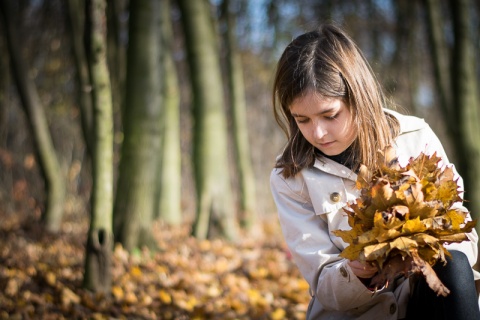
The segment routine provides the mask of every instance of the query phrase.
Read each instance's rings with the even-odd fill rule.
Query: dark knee
[[[469,267],[469,262],[467,256],[463,252],[456,250],[452,250],[450,251],[449,251],[452,257],[450,258],[448,258],[448,263],[451,263],[453,260],[455,264],[462,265],[468,265]]]
[[[473,273],[467,257],[463,252],[453,250],[449,252],[452,254],[447,260],[446,264],[439,262],[434,266],[434,270],[442,281],[450,284],[455,282],[460,283],[467,283],[471,281],[473,282]]]

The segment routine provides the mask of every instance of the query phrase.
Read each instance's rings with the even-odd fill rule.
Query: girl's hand
[[[360,278],[367,279],[372,278],[378,271],[377,267],[372,264],[365,262],[363,262],[356,260],[352,261],[347,262],[350,267],[355,275]]]

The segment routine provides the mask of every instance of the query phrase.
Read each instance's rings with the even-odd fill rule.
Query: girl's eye
[[[299,119],[295,120],[297,121],[297,123],[303,124],[308,122],[308,118],[304,119]]]
[[[334,120],[338,117],[338,113],[336,114],[335,114],[331,116],[325,117],[329,120]]]

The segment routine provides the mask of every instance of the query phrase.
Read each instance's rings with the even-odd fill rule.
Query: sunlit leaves
[[[475,226],[475,221],[466,221],[467,213],[454,207],[454,203],[461,201],[452,167],[440,168],[438,164],[442,159],[435,154],[428,156],[422,153],[416,158],[411,158],[405,167],[399,166],[393,148],[389,147],[380,153],[380,164],[377,169],[371,171],[363,165],[360,169],[356,185],[360,190],[360,196],[355,203],[349,205],[345,210],[351,230],[335,230],[333,233],[349,244],[340,255],[351,260],[361,260],[374,263],[382,270],[372,281],[372,285],[378,287],[390,282],[399,274],[407,275],[412,272],[419,272],[425,276],[430,287],[440,295],[448,295],[448,290],[440,281],[431,267],[436,262],[446,263],[445,257],[449,255],[443,244],[468,240],[467,235]]]
[[[248,238],[243,242],[235,245],[221,240],[197,240],[189,236],[187,225],[177,229],[157,226],[158,244],[162,251],[157,253],[139,249],[131,253],[116,245],[112,259],[112,285],[109,297],[94,294],[81,288],[83,274],[84,242],[88,224],[83,224],[83,230],[72,229],[78,233],[61,235],[54,239],[47,237],[43,238],[39,232],[30,232],[27,238],[18,223],[13,226],[3,219],[0,230],[0,319],[30,318],[53,319],[61,318],[74,319],[304,319],[309,300],[307,283],[301,276],[285,248],[280,231],[271,225],[268,237],[255,239]]]

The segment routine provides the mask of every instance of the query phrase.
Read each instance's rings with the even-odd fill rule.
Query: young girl
[[[377,152],[392,144],[395,148],[401,165],[405,166],[410,157],[416,157],[422,152],[442,157],[442,165],[450,164],[441,143],[427,124],[421,119],[385,109],[386,102],[381,89],[369,65],[351,38],[340,29],[331,25],[324,25],[316,30],[299,36],[288,45],[278,63],[273,89],[275,118],[288,137],[288,141],[271,174],[271,187],[285,239],[295,262],[310,285],[312,298],[307,314],[309,319],[480,319],[480,315],[472,267],[477,259],[477,235],[474,230],[468,235],[469,241],[446,245],[453,258],[444,266],[438,262],[434,268],[440,279],[451,292],[446,298],[437,296],[428,286],[423,277],[400,278],[394,283],[375,291],[368,288],[369,280],[379,271],[373,265],[341,258],[339,254],[347,245],[339,238],[333,235],[331,231],[349,229],[347,217],[342,208],[360,195],[355,187],[356,173],[361,163],[373,168],[377,160]],[[462,180],[458,179],[459,184],[463,189]]]

